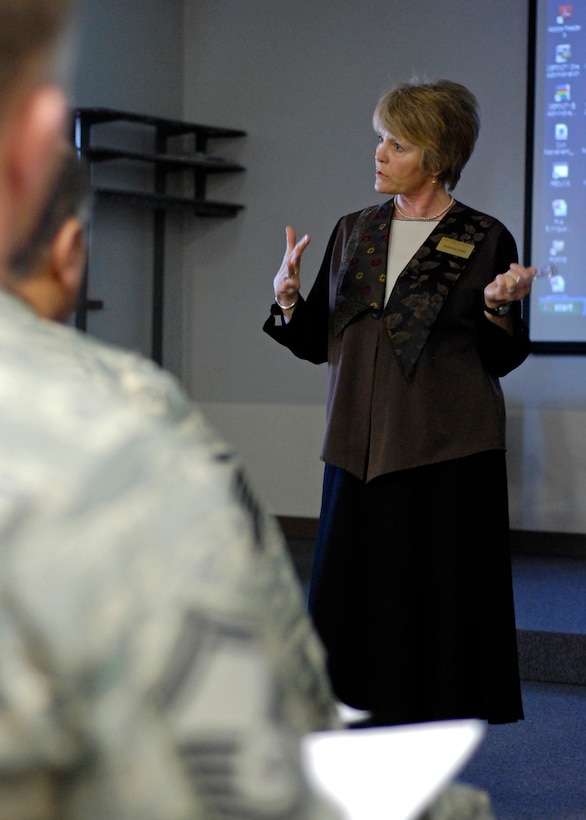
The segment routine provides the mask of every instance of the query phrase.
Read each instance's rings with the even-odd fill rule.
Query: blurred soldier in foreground
[[[303,601],[276,527],[258,505],[239,464],[213,434],[173,380],[148,361],[98,343],[48,319],[64,319],[70,309],[82,266],[83,212],[63,213],[52,230],[49,211],[61,199],[58,190],[42,212],[58,172],[68,175],[62,139],[67,100],[51,75],[58,39],[67,22],[69,3],[44,0],[0,0],[0,385],[0,540],[2,555],[0,609],[0,817],[114,818],[333,817],[306,786],[299,758],[299,740],[304,731],[333,725],[333,705],[323,671],[321,651],[304,612]]]

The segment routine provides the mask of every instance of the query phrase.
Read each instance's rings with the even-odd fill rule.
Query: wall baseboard
[[[569,533],[542,531],[533,531],[512,529],[511,534],[511,542],[512,552],[518,554],[540,555],[548,556],[586,558],[586,534],[580,533]],[[280,516],[278,520],[285,537],[292,540],[315,540],[317,532],[318,520],[314,518],[309,518],[286,516]]]
[[[511,544],[512,552],[517,554],[540,555],[544,556],[565,557],[586,558],[586,534],[542,531],[513,530],[511,532]]]
[[[586,636],[582,634],[524,630],[517,630],[520,674],[522,680],[536,681],[581,686],[586,686]]]

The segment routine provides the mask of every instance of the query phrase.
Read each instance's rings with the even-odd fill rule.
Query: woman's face
[[[415,195],[432,185],[432,176],[420,167],[422,153],[421,149],[399,136],[393,135],[381,129],[378,133],[378,142],[375,154],[375,190],[380,193],[392,195],[404,194],[404,196]]]

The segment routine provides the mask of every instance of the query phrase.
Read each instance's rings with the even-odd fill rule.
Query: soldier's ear
[[[50,275],[54,278],[55,285],[60,291],[62,296],[63,308],[59,317],[62,321],[66,320],[76,303],[84,272],[86,256],[86,246],[84,224],[78,217],[69,217],[61,227],[52,243],[50,258]]]

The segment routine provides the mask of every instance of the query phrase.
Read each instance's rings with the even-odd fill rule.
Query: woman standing
[[[521,318],[520,300],[529,292],[535,269],[519,266],[514,238],[500,222],[454,200],[451,194],[473,149],[480,128],[476,98],[463,86],[443,79],[433,84],[403,83],[384,95],[373,112],[377,136],[375,190],[390,197],[382,204],[342,217],[333,231],[318,276],[306,300],[300,295],[299,264],[310,237],[300,239],[287,227],[287,250],[274,282],[275,302],[264,330],[299,357],[329,366],[327,425],[322,457],[326,461],[322,505],[310,593],[310,611],[328,653],[330,677],[338,698],[354,707],[371,711],[374,725],[475,717],[504,723],[522,719],[511,575],[505,445],[505,409],[499,378],[523,362],[529,351],[528,331]]]

